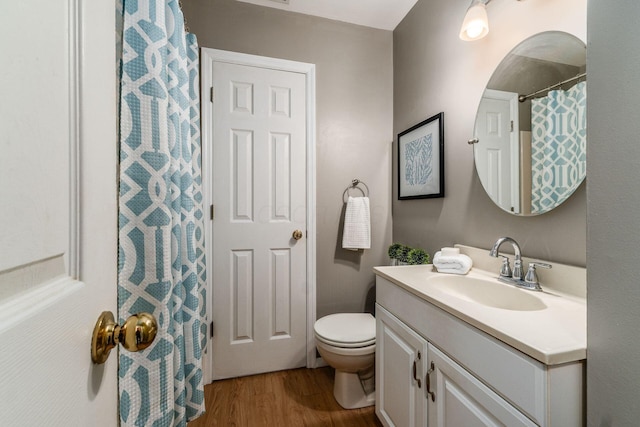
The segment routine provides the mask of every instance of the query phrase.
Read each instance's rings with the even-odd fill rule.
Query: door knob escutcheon
[[[151,345],[157,333],[157,322],[154,316],[148,313],[138,313],[128,318],[122,326],[115,323],[114,316],[110,311],[105,311],[100,316],[94,328],[91,345],[91,351],[92,361],[97,364],[103,364],[107,359],[111,351],[119,342],[126,349],[133,352],[141,351]]]
[[[298,240],[300,240],[303,236],[303,232],[300,230],[295,230],[292,235],[293,239]]]

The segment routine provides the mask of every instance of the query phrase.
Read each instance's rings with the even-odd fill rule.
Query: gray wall
[[[372,266],[387,263],[386,250],[391,241],[390,182],[392,131],[392,65],[392,32],[375,29],[257,6],[232,0],[190,0],[182,3],[190,31],[197,35],[200,46],[305,62],[316,64],[317,116],[317,312],[318,318],[329,313],[363,311],[369,291],[374,281]],[[361,255],[340,248],[340,223],[343,212],[342,194],[353,178],[358,178],[367,184],[370,190],[372,222],[372,248]]]
[[[445,119],[445,198],[397,201],[396,145],[393,152],[393,241],[423,247],[432,254],[441,247],[461,243],[483,248],[489,248],[498,237],[507,235],[516,239],[527,256],[582,266],[586,265],[586,193],[584,183],[569,200],[552,212],[535,217],[516,217],[504,212],[493,204],[484,191],[474,169],[472,148],[465,142],[472,137],[477,107],[485,87],[495,69],[505,55],[521,41],[539,32],[551,30],[565,31],[586,40],[586,0],[532,1],[495,0],[487,7],[490,24],[490,34],[480,41],[464,42],[457,37],[469,1],[465,0],[420,0],[394,32],[394,135],[443,110]]]
[[[587,165],[589,180],[587,195],[588,201],[587,277],[588,285],[588,425],[593,426],[637,426],[640,421],[640,406],[637,401],[640,391],[640,343],[638,339],[640,320],[640,282],[639,278],[640,252],[640,194],[637,190],[640,176],[640,124],[638,118],[640,54],[640,29],[637,24],[640,17],[640,1],[612,1],[589,0],[588,70],[589,76],[588,132],[589,138]]]

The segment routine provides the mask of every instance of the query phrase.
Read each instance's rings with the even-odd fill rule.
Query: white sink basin
[[[488,280],[480,278],[467,276],[438,274],[430,277],[427,280],[431,286],[444,293],[466,301],[481,304],[485,306],[506,310],[523,311],[534,311],[546,309],[547,305],[531,291],[520,289],[512,285],[502,283],[496,280]]]
[[[391,298],[387,284],[393,284],[448,313],[547,365],[553,365],[584,359],[586,355],[586,299],[582,296],[563,292],[544,281],[543,292],[534,292],[497,281],[496,272],[474,268],[466,275],[445,274],[435,271],[432,265],[415,266],[398,266],[376,267],[375,271],[381,280],[382,286],[376,291],[380,298]],[[567,274],[569,266],[565,266],[565,275],[556,276],[556,280],[582,281],[576,285],[581,287],[587,273]],[[570,289],[577,284],[561,284],[560,289]],[[407,312],[416,310],[418,306],[407,306]]]

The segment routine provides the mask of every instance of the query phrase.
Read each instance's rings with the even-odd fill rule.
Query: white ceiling
[[[394,30],[418,0],[289,0],[286,5],[287,0],[237,0],[242,2],[305,14],[317,16],[360,25],[387,30]]]

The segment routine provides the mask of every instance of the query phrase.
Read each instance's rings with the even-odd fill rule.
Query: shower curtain
[[[158,320],[158,335],[150,347],[139,353],[120,352],[119,365],[120,419],[122,426],[182,426],[205,411],[202,372],[202,352],[205,336],[205,271],[201,174],[198,71],[198,49],[195,35],[185,33],[183,17],[177,0],[124,0],[121,5],[122,40],[120,70],[120,133],[119,264],[118,305],[120,323],[136,312],[151,312]]]
[[[557,206],[573,193],[586,175],[586,82],[581,82],[566,91],[560,90],[550,91],[546,97],[532,100],[532,144],[531,148],[532,176],[532,213],[543,213]]]

